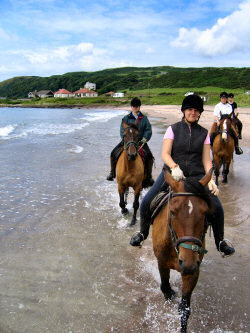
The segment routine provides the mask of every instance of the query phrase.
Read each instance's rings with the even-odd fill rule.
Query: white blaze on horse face
[[[227,139],[227,125],[226,120],[225,122],[224,120],[223,127],[222,139],[225,140]]]
[[[193,209],[193,205],[190,199],[188,203],[189,211],[189,215],[192,213]]]

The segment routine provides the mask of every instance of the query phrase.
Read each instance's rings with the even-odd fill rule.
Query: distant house
[[[195,93],[191,91],[186,93],[185,93],[184,97],[185,96],[193,95]]]
[[[29,92],[28,94],[28,98],[33,98],[38,97],[37,91],[36,90],[32,92]]]
[[[104,95],[108,96],[112,96],[116,93],[112,91],[109,92]]]
[[[113,94],[114,99],[115,98],[119,98],[124,97],[124,93],[122,92],[117,92]]]
[[[40,98],[43,98],[54,97],[54,93],[50,90],[40,90],[42,91],[38,91],[37,94]]]
[[[92,90],[96,90],[96,84],[95,83],[87,82],[86,82],[84,86],[84,88]]]
[[[97,97],[98,95],[98,93],[94,91],[87,88],[80,88],[80,89],[76,91],[73,93],[75,97]]]
[[[250,94],[250,91],[248,91],[243,94],[247,94],[246,95]]]
[[[60,97],[65,98],[73,97],[74,95],[73,93],[65,89],[60,89],[54,93],[54,97],[56,98]]]

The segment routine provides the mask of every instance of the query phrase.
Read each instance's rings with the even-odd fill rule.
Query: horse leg
[[[229,172],[229,168],[230,162],[228,162],[228,161],[223,164],[223,169],[222,173],[223,177],[223,181],[221,182],[226,183],[227,183],[227,176]]]
[[[139,194],[135,194],[134,198],[133,207],[134,211],[130,226],[134,225],[136,222],[136,217],[137,211],[139,207],[139,199],[140,191]]]
[[[219,172],[220,168],[220,162],[218,157],[216,155],[214,158],[214,171],[216,179],[216,184],[218,187],[218,181],[220,170]]]
[[[187,331],[187,325],[189,317],[191,313],[191,310],[190,305],[192,292],[196,285],[198,280],[199,275],[199,271],[197,271],[192,275],[184,276],[182,275],[183,286],[182,289],[182,298],[178,309],[181,316],[181,333],[186,333]]]
[[[123,215],[127,215],[128,213],[128,209],[126,208],[126,204],[124,198],[124,194],[126,191],[126,189],[125,189],[119,185],[118,188],[120,199],[119,205],[121,208],[121,212]]]
[[[171,287],[169,282],[170,274],[170,270],[166,265],[166,263],[159,261],[158,262],[158,266],[161,279],[161,286],[160,286],[162,293],[163,293],[166,300],[173,298],[174,294],[175,296],[175,292]]]

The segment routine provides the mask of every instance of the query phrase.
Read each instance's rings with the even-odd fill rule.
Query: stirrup
[[[224,240],[220,241],[219,246],[219,251],[223,259],[224,258],[229,257],[233,255],[235,252],[235,251],[232,253],[228,255],[225,255],[225,253],[221,251],[220,247],[222,242],[230,243],[229,244],[233,250],[234,248],[234,247],[232,243],[232,242],[227,239],[222,239]]]

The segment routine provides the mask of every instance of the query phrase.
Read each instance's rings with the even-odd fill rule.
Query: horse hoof
[[[227,183],[227,179],[223,179],[222,182],[223,183]]]
[[[168,300],[173,299],[175,297],[176,293],[173,289],[170,289],[170,290],[163,292],[165,299]]]
[[[135,218],[134,217],[131,221],[130,226],[134,226],[136,223],[137,219]]]
[[[125,214],[125,216],[129,214],[129,212],[127,208],[126,208],[121,211],[124,216]]]

